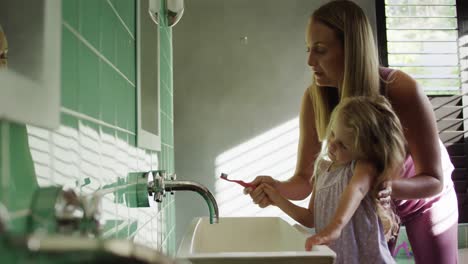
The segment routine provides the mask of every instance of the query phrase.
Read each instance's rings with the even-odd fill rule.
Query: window
[[[441,95],[460,94],[461,90],[460,73],[458,49],[458,30],[456,0],[380,0],[377,5],[380,49],[384,49],[381,53],[382,63],[392,68],[400,69],[409,74],[421,84],[428,95]]]

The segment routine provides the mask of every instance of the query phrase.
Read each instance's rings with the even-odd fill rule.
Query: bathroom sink
[[[304,247],[306,236],[288,223],[278,217],[230,217],[220,218],[218,224],[210,224],[209,219],[201,217],[193,220],[182,240],[178,251],[177,258],[182,259],[187,259],[194,264],[239,264],[243,263],[256,264],[268,263],[269,264],[286,263],[290,264],[313,263],[324,264],[333,263],[336,255],[333,251],[326,246],[316,246],[310,251],[305,251]]]

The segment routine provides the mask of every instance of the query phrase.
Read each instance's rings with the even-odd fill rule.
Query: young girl
[[[406,153],[406,146],[401,125],[389,102],[382,96],[376,97],[353,97],[342,100],[333,112],[326,136],[327,143],[315,164],[315,175],[312,179],[313,192],[308,208],[299,207],[280,195],[275,188],[267,184],[259,185],[273,203],[298,222],[308,227],[315,227],[316,235],[309,237],[306,242],[306,250],[311,250],[313,245],[322,244],[328,244],[337,254],[337,263],[395,263],[387,246],[387,241],[398,229],[397,219],[392,210],[383,208],[376,198],[381,184],[391,179],[392,175],[399,175]]]

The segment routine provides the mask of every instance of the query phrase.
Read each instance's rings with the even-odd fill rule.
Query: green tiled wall
[[[172,59],[172,31],[169,27],[160,26],[160,66],[162,150],[158,152],[148,151],[136,147],[136,44],[135,1],[127,0],[62,0],[62,51],[61,126],[55,132],[0,120],[0,201],[6,205],[11,215],[12,231],[24,232],[32,194],[38,186],[63,185],[85,195],[123,181],[129,172],[165,169],[170,174],[174,172]],[[122,195],[110,194],[102,198],[102,218],[104,222],[104,237],[127,238],[159,249],[171,255],[175,255],[175,220],[174,199],[170,196],[161,204],[152,204],[152,208],[128,208]]]

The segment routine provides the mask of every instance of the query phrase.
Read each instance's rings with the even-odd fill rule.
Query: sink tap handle
[[[171,181],[175,181],[176,179],[177,178],[175,173],[170,176]],[[171,190],[170,193],[172,195],[174,195],[174,191]]]
[[[153,177],[153,182],[148,183],[148,189],[151,189],[154,194],[154,200],[157,202],[161,203],[164,196],[165,198],[165,184],[166,172],[163,170],[157,170],[151,172]]]

